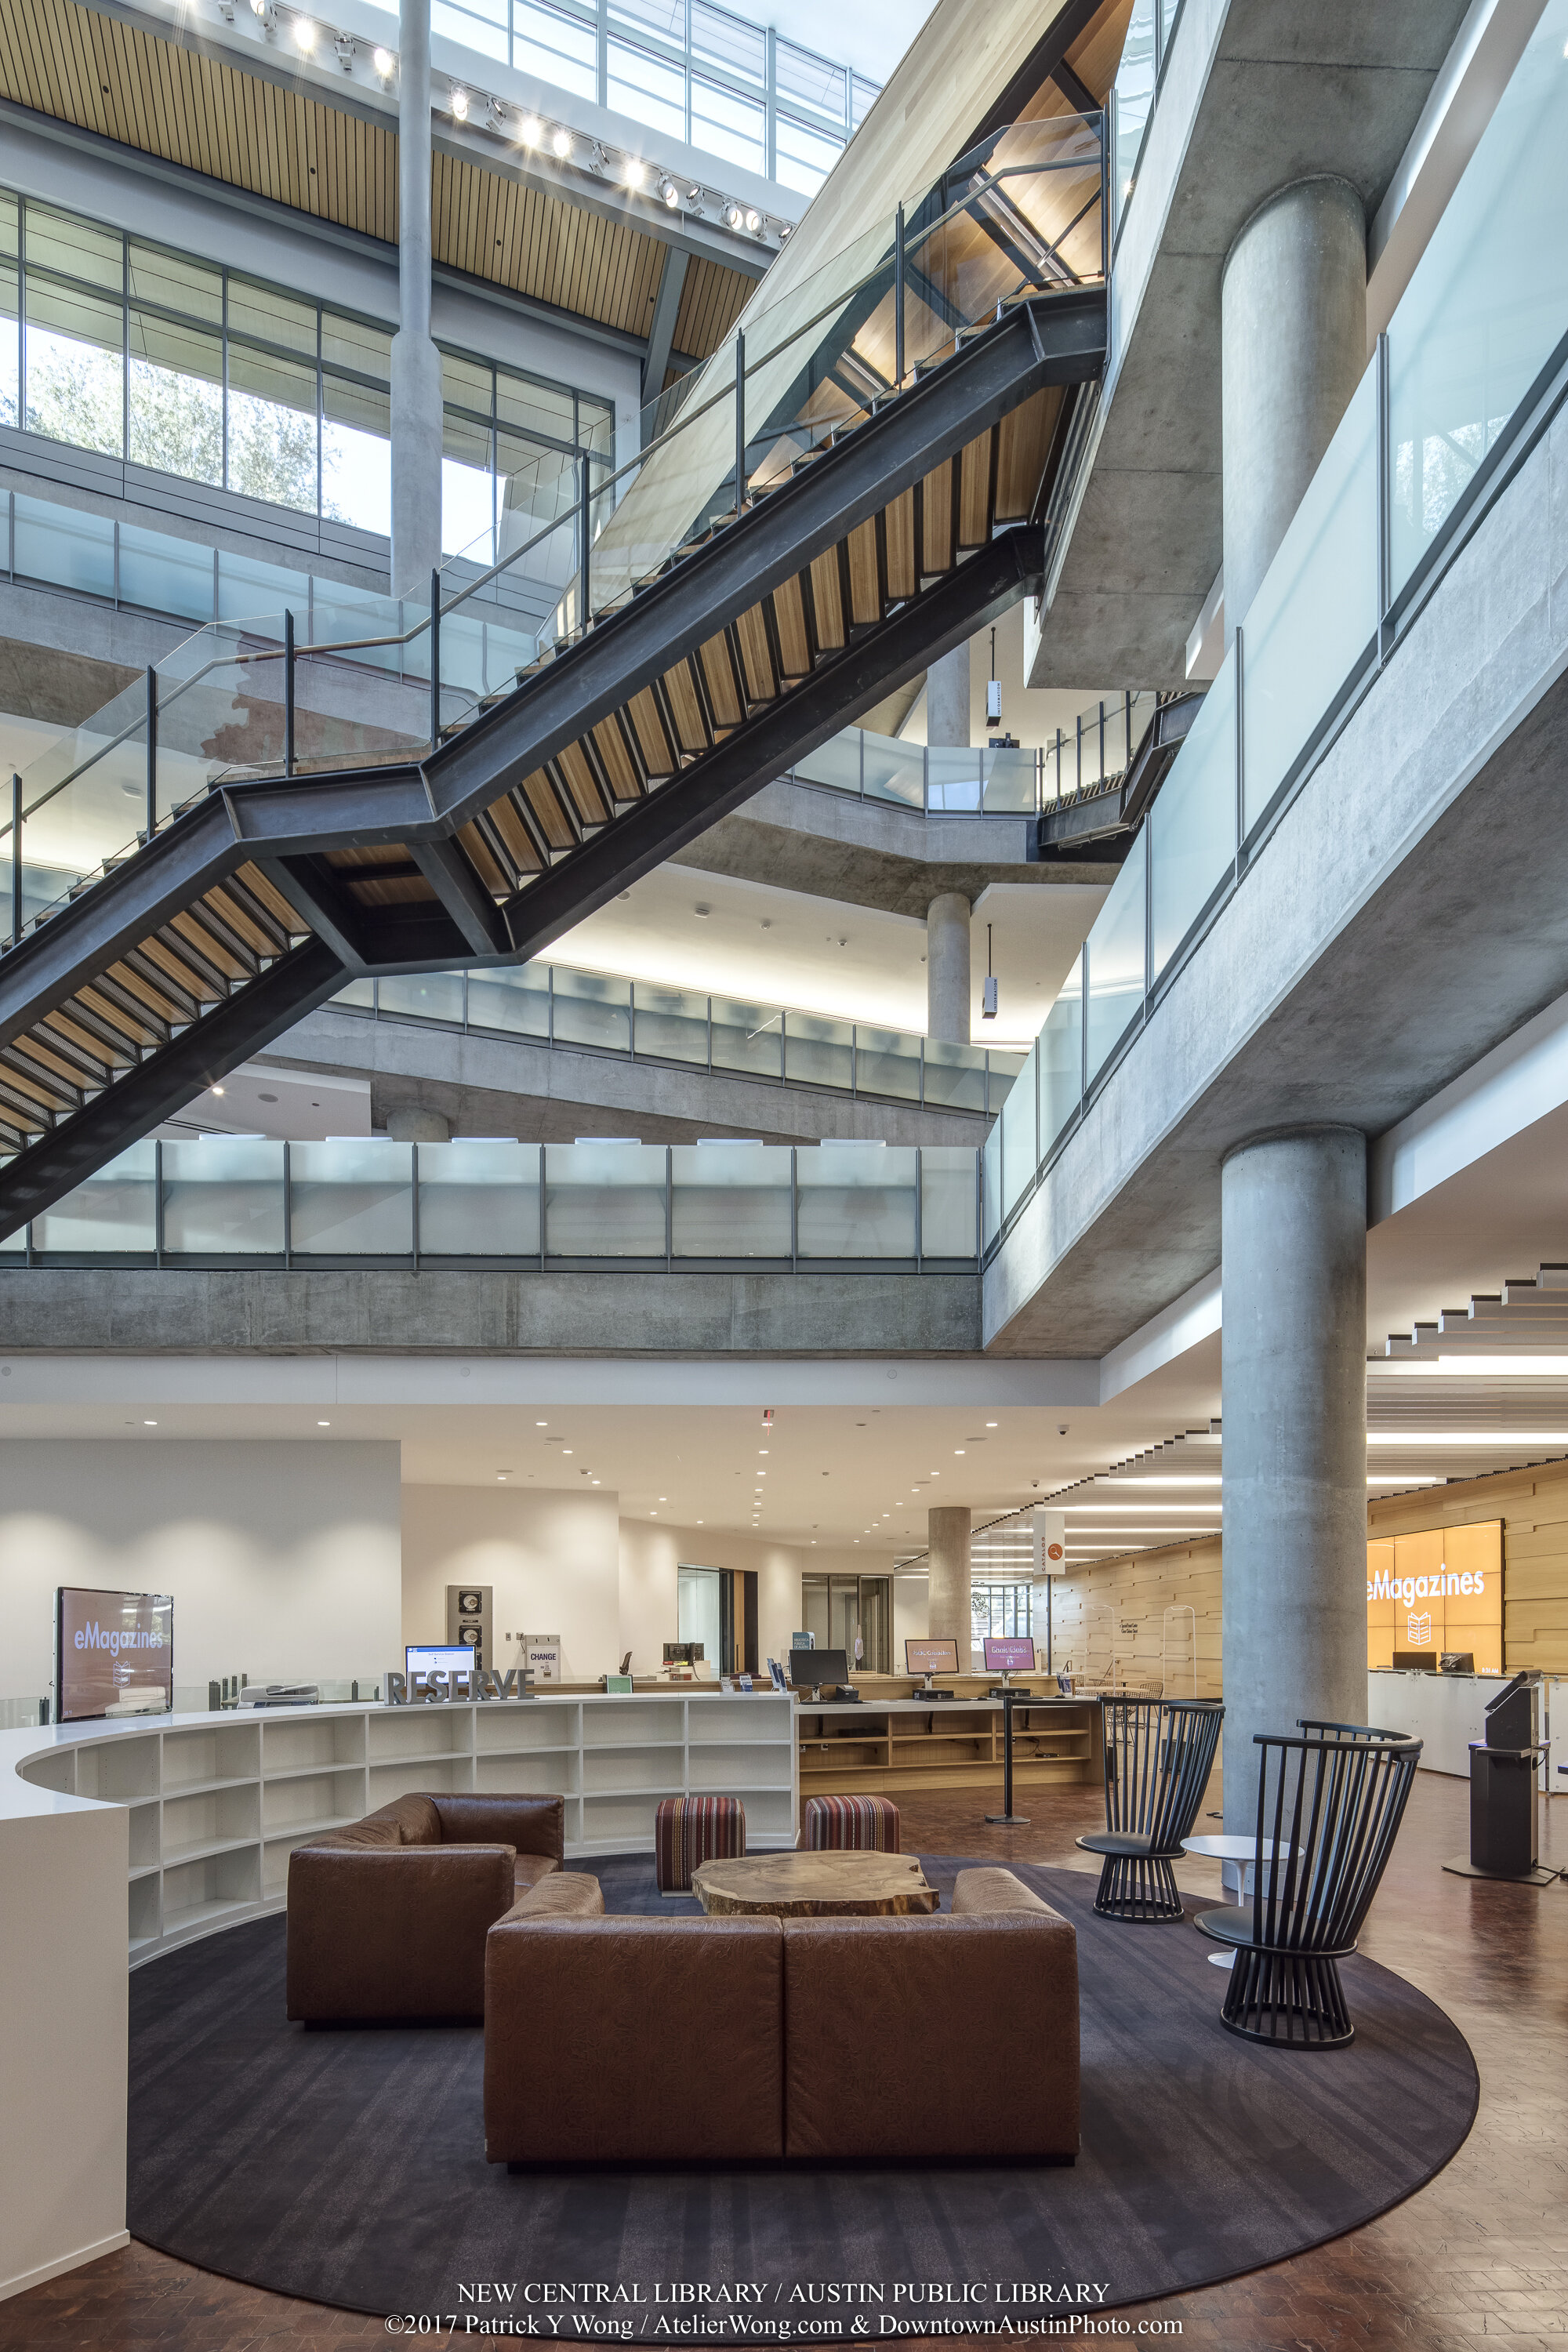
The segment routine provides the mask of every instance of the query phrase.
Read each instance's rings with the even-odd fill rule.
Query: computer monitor
[[[905,1639],[906,1672],[913,1676],[928,1676],[937,1674],[959,1674],[960,1668],[957,1640],[952,1638],[925,1638]]]
[[[667,1642],[663,1643],[663,1661],[666,1664],[694,1664],[704,1658],[704,1644],[700,1642]]]
[[[1396,1648],[1392,1653],[1392,1664],[1395,1669],[1425,1671],[1434,1673],[1438,1672],[1438,1654],[1431,1648],[1401,1650]]]
[[[474,1670],[475,1661],[472,1649],[467,1644],[446,1644],[426,1645],[405,1644],[405,1670],[410,1685],[416,1673],[429,1674],[436,1671],[468,1674]]]
[[[789,1667],[790,1682],[796,1686],[814,1687],[848,1683],[849,1668],[847,1652],[843,1649],[811,1648],[791,1651]]]
[[[1475,1675],[1474,1653],[1447,1652],[1440,1654],[1439,1671],[1447,1675]]]
[[[984,1663],[987,1672],[1034,1672],[1036,1665],[1035,1643],[1031,1637],[987,1637],[984,1639]]]

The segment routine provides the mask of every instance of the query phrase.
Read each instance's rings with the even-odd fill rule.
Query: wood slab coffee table
[[[714,1916],[770,1915],[785,1917],[929,1914],[939,1908],[939,1892],[927,1883],[917,1859],[885,1852],[806,1852],[770,1853],[703,1863],[693,1872],[692,1887],[705,1913]]]

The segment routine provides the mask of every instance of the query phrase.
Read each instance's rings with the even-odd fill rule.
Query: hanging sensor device
[[[991,629],[991,675],[986,687],[986,714],[988,724],[1000,723],[1002,714],[1002,691],[1000,683],[995,675],[995,628]]]
[[[998,983],[992,971],[993,957],[992,949],[992,924],[987,924],[987,974],[983,986],[982,1019],[994,1020],[998,1013]]]

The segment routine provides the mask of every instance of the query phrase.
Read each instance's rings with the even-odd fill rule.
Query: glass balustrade
[[[802,1148],[722,1139],[671,1148],[605,1140],[558,1146],[474,1138],[414,1147],[378,1137],[289,1143],[254,1137],[211,1135],[140,1141],[0,1246],[0,1266],[23,1273],[28,1262],[255,1265],[457,1263],[515,1265],[635,1263],[640,1266],[836,1264],[970,1270],[977,1264],[980,1158],[973,1146],[891,1147],[868,1141]]]
[[[1273,816],[1394,646],[1426,570],[1454,546],[1469,508],[1501,478],[1500,462],[1558,379],[1568,331],[1568,253],[1557,230],[1568,204],[1568,0],[1550,1],[1346,410],[1085,943],[984,1147],[984,1250],[991,1251],[1156,992],[1165,986],[1264,841]],[[1125,111],[1117,131],[1118,186],[1150,117],[1174,10],[1136,0],[1125,58]],[[1082,764],[1082,720],[1073,736],[1047,748],[1041,786],[1044,800]],[[1103,759],[1125,758],[1142,733],[1132,698]]]

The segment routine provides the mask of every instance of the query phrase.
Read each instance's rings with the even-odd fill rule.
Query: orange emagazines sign
[[[1477,1673],[1502,1672],[1502,1522],[1492,1521],[1431,1530],[1367,1543],[1368,1666],[1389,1667],[1396,1651],[1471,1653]]]

